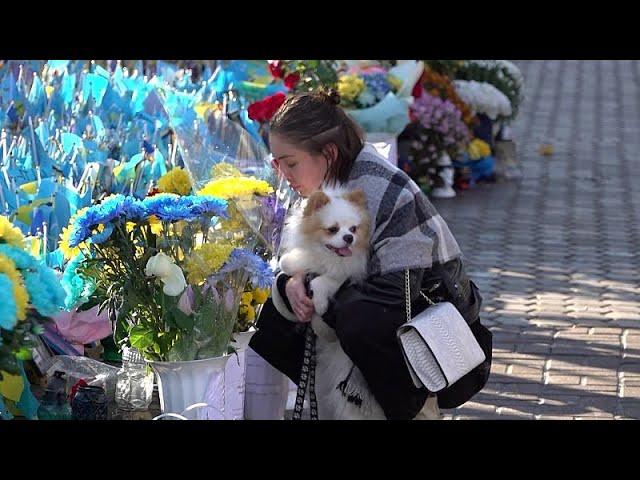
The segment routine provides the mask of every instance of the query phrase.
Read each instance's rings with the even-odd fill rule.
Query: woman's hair
[[[351,119],[339,105],[340,97],[337,91],[332,89],[309,93],[300,93],[287,98],[275,114],[270,122],[269,129],[270,133],[277,134],[289,142],[309,153],[316,154],[323,153],[325,146],[332,143],[337,147],[337,157],[331,164],[327,173],[326,179],[330,184],[342,183],[346,182],[355,159],[364,146],[364,133],[355,121]]]

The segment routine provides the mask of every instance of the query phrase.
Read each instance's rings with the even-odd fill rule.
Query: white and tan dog
[[[294,216],[283,232],[283,247],[285,251],[280,260],[280,269],[288,275],[303,272],[317,275],[310,283],[315,311],[310,324],[317,336],[316,345],[316,393],[318,401],[318,415],[320,419],[385,419],[384,413],[369,390],[362,375],[342,349],[333,329],[320,318],[327,310],[331,299],[345,282],[357,283],[365,279],[369,254],[369,240],[370,224],[365,195],[361,190],[349,191],[342,189],[327,189],[313,193],[308,199],[300,213]],[[287,310],[274,288],[273,302],[277,309],[289,320],[296,321],[296,317]],[[347,399],[358,398],[355,402]]]

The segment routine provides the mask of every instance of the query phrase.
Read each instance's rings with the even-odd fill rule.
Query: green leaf
[[[157,345],[155,345],[154,332],[143,326],[138,325],[133,327],[130,333],[130,342],[132,347],[142,350],[146,349],[154,345],[154,350]]]

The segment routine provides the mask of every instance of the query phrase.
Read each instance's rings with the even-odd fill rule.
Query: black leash
[[[308,388],[309,394],[310,420],[318,420],[317,403],[315,387],[316,352],[315,348],[316,336],[312,328],[310,323],[305,326],[305,345],[303,357],[303,361],[293,414],[291,420],[301,420],[305,396]],[[313,296],[309,285],[311,278],[308,274],[305,279],[305,285],[309,296]]]

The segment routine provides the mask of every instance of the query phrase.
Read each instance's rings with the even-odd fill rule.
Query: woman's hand
[[[312,300],[307,295],[304,281],[305,277],[305,273],[297,273],[288,280],[285,286],[285,291],[290,304],[294,313],[300,322],[310,322],[314,310],[314,305]]]

